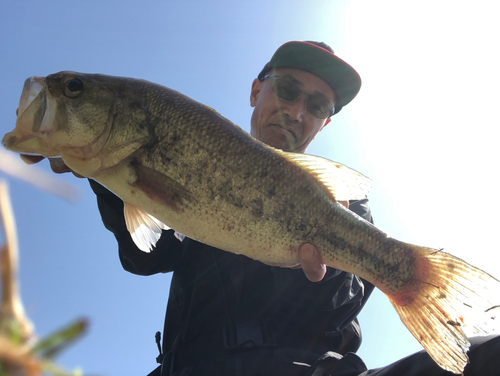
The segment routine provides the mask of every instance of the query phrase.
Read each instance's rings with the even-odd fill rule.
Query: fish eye
[[[71,79],[66,83],[64,91],[65,95],[71,98],[74,98],[78,96],[83,90],[83,82],[77,79]]]

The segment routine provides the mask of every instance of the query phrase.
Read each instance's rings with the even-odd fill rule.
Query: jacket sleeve
[[[370,208],[368,198],[363,198],[365,199],[357,200],[353,200],[349,201],[349,209],[367,221],[373,224],[373,219]]]
[[[109,231],[113,233],[118,243],[120,260],[124,269],[132,273],[140,275],[150,275],[162,272],[169,272],[174,270],[182,258],[183,250],[182,244],[174,235],[174,230],[164,231],[156,246],[150,253],[146,253],[137,248],[126,227],[123,212],[123,201],[114,194],[94,180],[89,180],[92,189],[97,197],[97,203],[104,225]]]

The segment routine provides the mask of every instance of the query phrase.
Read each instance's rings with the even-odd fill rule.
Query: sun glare
[[[362,130],[360,140],[374,170],[379,188],[388,190],[397,211],[417,213],[422,210],[422,199],[435,209],[437,201],[442,209],[452,215],[464,215],[466,210],[475,213],[476,205],[464,205],[465,202],[478,202],[477,198],[490,197],[496,194],[499,184],[490,172],[496,170],[497,152],[496,129],[500,124],[497,108],[499,97],[500,75],[498,71],[500,56],[495,47],[500,28],[495,18],[497,3],[493,1],[466,2],[462,1],[410,1],[383,0],[375,2],[369,0],[352,2],[346,12],[345,27],[346,48],[350,63],[358,70],[364,83],[352,113],[354,122],[359,123]],[[489,223],[497,223],[494,218],[486,218],[482,218]],[[408,197],[421,197],[415,203]],[[442,201],[443,196],[450,207]]]

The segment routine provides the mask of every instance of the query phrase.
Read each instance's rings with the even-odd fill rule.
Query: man
[[[150,375],[187,375],[290,376],[323,375],[352,376],[451,375],[442,371],[424,351],[382,369],[367,371],[361,359],[354,354],[361,342],[361,334],[356,317],[373,290],[373,285],[349,273],[325,267],[315,246],[306,243],[299,251],[302,270],[271,267],[245,257],[228,253],[186,238],[181,242],[172,230],[165,231],[152,253],[144,253],[136,247],[125,226],[122,201],[97,183],[91,181],[105,226],[114,233],[119,245],[120,260],[127,271],[142,275],[173,271],[163,337],[163,352],[158,359],[162,364]],[[351,101],[360,89],[361,81],[355,70],[336,56],[327,44],[314,42],[289,42],[280,47],[252,84],[250,102],[254,109],[251,120],[251,134],[262,142],[289,152],[304,153],[310,143],[335,114]],[[499,351],[500,342],[496,336],[494,345],[480,345],[471,352],[472,364],[470,375],[498,375],[499,366],[491,363],[492,355]],[[343,204],[367,220],[371,221],[368,199]],[[52,161],[55,172],[69,171],[63,164]]]
[[[333,367],[337,360],[328,351],[343,354],[356,351],[361,341],[359,327],[355,319],[374,287],[349,273],[323,267],[320,262],[320,255],[312,245],[306,244],[301,250],[302,271],[267,266],[262,263],[206,246],[188,238],[181,241],[170,231],[164,232],[153,252],[147,254],[137,249],[125,227],[122,201],[96,183],[92,182],[105,226],[116,235],[122,266],[130,272],[143,275],[173,271],[163,337],[163,362],[161,371],[163,375],[310,375],[320,362],[324,367]],[[330,117],[353,99],[360,87],[360,77],[350,66],[334,55],[328,45],[308,42],[291,42],[281,46],[252,84],[250,102],[254,110],[251,121],[251,135],[272,146],[286,151],[303,153],[321,129],[330,121]],[[371,221],[367,199],[350,203],[350,209]]]

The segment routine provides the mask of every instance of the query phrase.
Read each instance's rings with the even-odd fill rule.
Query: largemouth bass
[[[148,252],[164,228],[171,228],[203,243],[273,265],[288,267],[297,265],[299,247],[307,242],[317,247],[326,265],[355,274],[371,282],[387,295],[405,325],[441,367],[455,373],[461,373],[467,362],[468,341],[464,329],[476,333],[487,333],[496,316],[500,302],[500,283],[488,274],[441,250],[408,244],[394,239],[345,208],[337,201],[364,198],[371,185],[367,177],[340,164],[313,156],[283,152],[261,143],[211,109],[173,90],[144,80],[70,72],[61,72],[44,77],[33,77],[26,80],[20,101],[15,129],[2,139],[5,147],[16,152],[62,158],[75,173],[97,180],[123,200],[127,225],[140,249]]]

